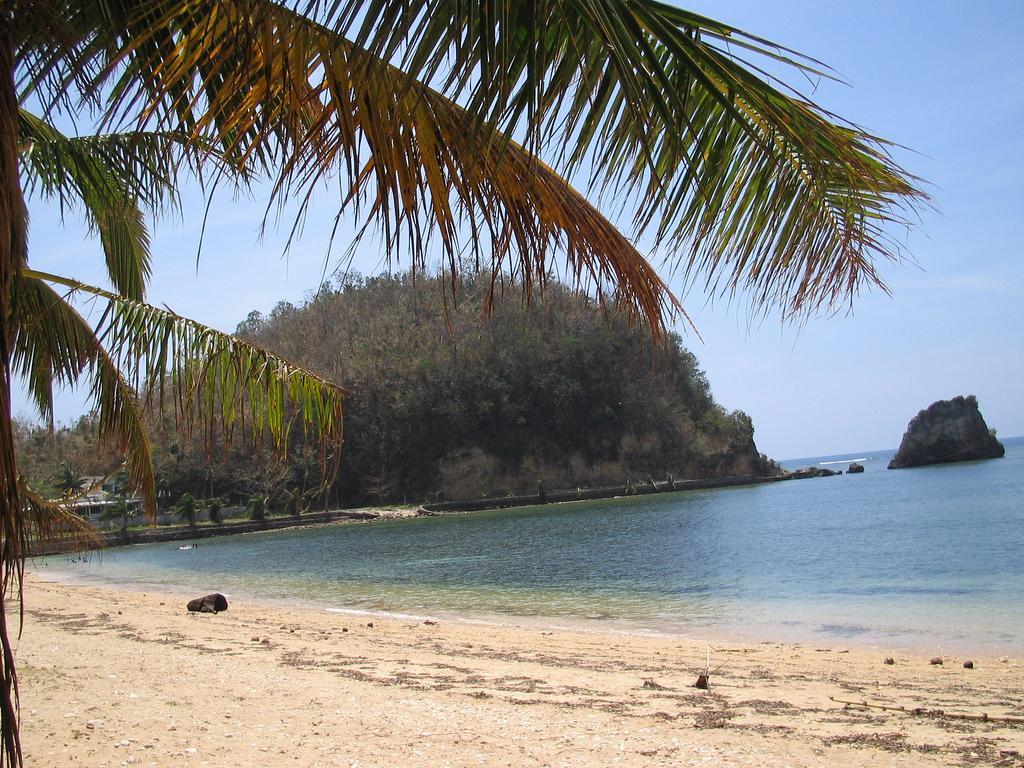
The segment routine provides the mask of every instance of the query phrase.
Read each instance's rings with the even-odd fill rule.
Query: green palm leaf
[[[178,207],[178,176],[183,171],[198,172],[199,149],[182,133],[137,131],[80,137],[67,137],[46,121],[21,108],[19,116],[20,139],[23,149],[20,157],[28,193],[56,200],[63,209],[81,207],[92,230],[98,233],[106,260],[108,274],[117,292],[129,298],[142,299],[151,270],[150,239],[143,211],[155,214]],[[208,146],[201,151],[221,169],[231,171]]]
[[[197,425],[206,432],[219,425],[228,439],[237,425],[254,439],[266,434],[280,451],[285,449],[296,418],[321,442],[321,460],[335,470],[341,454],[345,389],[270,353],[256,345],[178,315],[72,279],[26,269],[22,276],[66,286],[71,294],[97,298],[101,304],[100,318],[95,324],[95,337],[112,362],[107,375],[116,375],[125,388],[98,382],[98,403],[109,397],[111,415],[130,410],[122,399],[128,392],[139,391],[141,401],[162,403],[169,392],[175,408],[184,425]],[[124,433],[127,425],[111,422],[112,433]]]
[[[654,0],[501,0],[479,4],[451,0],[411,3],[406,0],[331,3],[337,30],[349,34],[372,55],[394,60],[419,80],[439,83],[444,94],[464,99],[468,113],[495,133],[523,127],[530,150],[557,149],[566,173],[590,164],[594,184],[618,199],[634,200],[634,224],[670,250],[669,261],[691,278],[702,278],[710,291],[746,288],[757,306],[779,305],[789,314],[826,307],[853,296],[862,285],[885,287],[874,262],[899,258],[899,246],[890,233],[891,225],[904,225],[923,195],[915,180],[890,159],[888,143],[850,125],[793,92],[774,87],[761,68],[779,64],[799,76],[831,76],[818,62],[726,24]]]
[[[130,486],[142,496],[147,513],[155,520],[156,510],[156,486],[152,463],[152,449],[145,427],[141,403],[92,328],[66,300],[38,277],[23,273],[16,282],[16,299],[19,305],[19,326],[14,338],[13,367],[24,379],[41,413],[52,421],[53,385],[71,387],[84,380],[90,384],[93,403],[98,416],[100,440],[125,456]]]

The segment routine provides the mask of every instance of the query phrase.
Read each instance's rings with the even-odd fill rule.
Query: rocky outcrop
[[[935,402],[912,419],[896,454],[887,467],[893,469],[962,461],[1003,457],[1005,450],[987,426],[979,410],[976,398],[972,395],[965,397],[961,396]]]
[[[864,473],[865,469],[863,465],[857,462],[852,462],[849,466],[847,470],[847,474]]]
[[[822,467],[810,466],[806,468],[792,471],[788,474],[795,479],[799,479],[821,477],[828,477],[842,474],[842,472],[828,469]]]

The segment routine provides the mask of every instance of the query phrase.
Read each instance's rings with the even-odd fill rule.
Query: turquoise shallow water
[[[234,598],[295,601],[336,609],[460,616],[711,636],[955,650],[1024,652],[1024,438],[1008,439],[1005,459],[895,471],[885,469],[891,450],[798,460],[788,466],[860,459],[868,470],[863,474],[747,487],[357,525],[338,526],[202,540],[197,550],[180,551],[177,543],[112,549],[86,563],[51,557],[36,564],[44,576],[151,589],[225,592]]]

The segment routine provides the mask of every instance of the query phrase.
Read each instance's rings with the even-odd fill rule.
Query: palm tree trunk
[[[24,532],[21,519],[11,418],[11,347],[13,339],[13,282],[17,271],[26,261],[26,224],[27,214],[20,184],[18,164],[18,108],[14,77],[15,64],[12,4],[5,3],[0,11],[0,324],[0,460],[0,595],[0,707],[0,765],[22,766],[22,756],[18,727],[18,690],[13,651],[8,628],[5,601],[16,585],[20,612],[23,566],[23,548]]]

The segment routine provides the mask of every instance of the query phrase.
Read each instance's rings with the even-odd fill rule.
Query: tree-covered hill
[[[453,498],[536,491],[539,481],[548,489],[616,484],[672,474],[676,478],[769,473],[775,468],[754,448],[751,419],[741,412],[727,413],[713,401],[705,375],[676,335],[654,347],[645,328],[631,328],[626,318],[555,282],[524,307],[519,289],[510,290],[486,312],[487,282],[467,280],[459,289],[459,304],[445,303],[446,287],[439,279],[405,276],[351,279],[325,288],[301,306],[280,303],[266,318],[253,312],[237,332],[352,389],[346,408],[345,458],[338,482],[342,497],[417,501],[437,497]]]
[[[376,502],[409,502],[537,492],[539,483],[547,490],[663,480],[775,473],[778,467],[756,450],[750,417],[740,411],[728,413],[713,401],[705,374],[677,335],[653,345],[648,329],[631,327],[625,316],[554,281],[525,307],[520,288],[512,285],[487,308],[488,282],[466,278],[459,287],[457,305],[445,300],[452,292],[438,279],[406,274],[371,278],[353,277],[324,286],[300,306],[280,302],[267,317],[253,311],[235,332],[352,390],[346,402],[344,452],[340,472],[325,491],[315,451],[298,433],[291,442],[286,467],[238,442],[229,451],[209,453],[188,435],[177,433],[166,420],[150,417],[160,496],[168,504],[187,492],[199,498],[219,497],[236,502],[265,497],[276,510]],[[104,474],[117,466],[109,455],[82,441],[89,420],[85,418],[74,428],[44,439],[42,431],[19,427],[19,446],[37,484],[52,488],[63,470],[46,459],[50,454],[83,474]],[[74,436],[75,447],[62,445]]]

